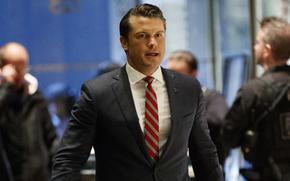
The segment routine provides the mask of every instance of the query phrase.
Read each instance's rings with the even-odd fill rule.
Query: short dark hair
[[[151,18],[159,18],[162,20],[165,30],[166,28],[166,20],[164,17],[162,12],[159,7],[156,6],[151,4],[146,4],[140,4],[135,7],[130,9],[123,17],[120,22],[119,26],[120,36],[122,36],[126,38],[128,38],[128,35],[131,29],[129,20],[131,16],[139,16]]]
[[[281,18],[272,16],[270,17],[264,17],[260,23],[261,29],[263,31],[264,35],[263,42],[270,45],[272,49],[273,58],[276,60],[288,60],[290,57],[290,27],[288,22]]]
[[[186,56],[183,57],[185,62],[187,63],[188,67],[190,70],[191,71],[197,71],[198,69],[198,61],[195,55],[189,51],[185,50],[178,50],[174,51],[170,54],[180,53],[188,56],[184,57]]]

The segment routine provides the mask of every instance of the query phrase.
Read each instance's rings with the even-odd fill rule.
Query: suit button
[[[162,181],[162,178],[159,177],[161,176],[160,173],[161,169],[160,168],[156,168],[154,171],[154,175],[155,175],[158,181]]]

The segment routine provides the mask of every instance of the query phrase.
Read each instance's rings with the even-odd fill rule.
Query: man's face
[[[28,53],[21,47],[13,45],[12,45],[7,48],[7,49],[4,56],[5,60],[5,65],[8,65],[14,69],[13,74],[13,81],[16,85],[21,86],[24,82],[24,76],[27,72],[28,62]],[[3,69],[5,67],[4,65]]]
[[[164,25],[161,19],[157,18],[150,18],[138,16],[131,16],[129,20],[131,29],[128,35],[128,40],[124,37],[120,38],[123,49],[126,51],[128,62],[131,66],[140,72],[146,75],[151,75],[159,66],[164,56],[165,50],[165,32]]]
[[[267,48],[266,50],[266,45],[263,39],[264,37],[264,32],[261,30],[260,30],[257,35],[256,40],[255,47],[254,45],[255,55],[256,63],[262,65],[265,63],[266,59],[266,54]]]
[[[191,76],[192,74],[192,72],[191,72],[187,62],[186,61],[187,56],[182,53],[178,52],[179,53],[174,53],[169,56],[167,60],[167,65],[169,69],[173,70],[182,74]]]

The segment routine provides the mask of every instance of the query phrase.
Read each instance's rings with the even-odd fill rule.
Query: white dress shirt
[[[154,79],[152,83],[152,87],[156,93],[157,99],[158,108],[159,124],[159,154],[161,154],[167,141],[169,132],[170,131],[171,121],[170,107],[169,102],[167,89],[164,81],[162,72],[160,67],[151,75]],[[142,79],[147,76],[135,70],[132,66],[130,66],[128,62],[126,65],[126,69],[129,80],[134,103],[137,114],[139,119],[139,123],[141,128],[144,134],[145,112],[145,94],[147,83]]]

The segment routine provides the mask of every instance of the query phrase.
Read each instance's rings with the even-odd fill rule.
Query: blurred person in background
[[[221,133],[222,128],[224,124],[224,117],[228,110],[227,104],[224,98],[221,94],[216,91],[206,88],[204,85],[202,88],[204,96],[205,103],[206,117],[210,131],[211,137],[217,148],[220,163],[223,165],[226,157],[227,153]],[[182,50],[178,50],[169,54],[167,61],[167,65],[169,69],[170,69],[191,77],[196,78],[198,74],[198,63],[197,59],[190,51]]]
[[[44,181],[49,179],[49,166],[51,155],[53,148],[56,143],[56,134],[50,118],[46,102],[40,93],[37,89],[37,80],[31,75],[27,73],[29,56],[25,47],[19,43],[11,42],[1,47],[0,54],[0,121],[1,161],[0,166],[1,164],[0,176],[1,180],[26,181]]]
[[[240,170],[241,174],[249,180],[270,181],[290,181],[290,100],[290,75],[290,66],[286,64],[290,56],[290,29],[289,25],[285,20],[275,17],[265,17],[260,24],[260,29],[257,34],[255,46],[254,46],[256,62],[264,68],[265,72],[261,77],[250,81],[239,90],[232,106],[226,116],[226,122],[224,128],[224,138],[229,147],[233,148],[241,146],[245,159],[252,163],[252,168]]]
[[[61,138],[65,129],[66,128],[69,121],[70,115],[70,113],[75,102],[76,102],[77,96],[75,92],[70,86],[65,84],[66,83],[54,83],[47,87],[44,92],[47,99],[49,103],[49,110],[51,114],[52,120],[53,123],[56,129],[56,132],[59,138]]]

